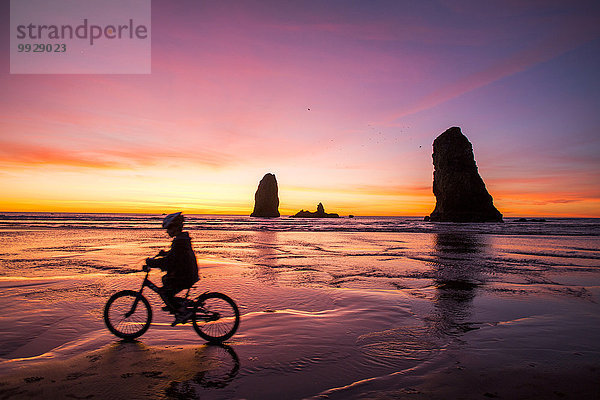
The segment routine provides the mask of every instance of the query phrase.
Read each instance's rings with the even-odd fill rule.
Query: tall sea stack
[[[278,209],[279,204],[277,180],[274,174],[268,173],[262,178],[255,194],[255,202],[254,209],[250,217],[258,217],[271,218],[280,216]]]
[[[474,157],[472,145],[462,133],[460,127],[451,127],[436,138],[433,143],[433,159],[434,169],[433,192],[436,198],[436,205],[434,211],[426,219],[431,221],[454,222],[502,222],[502,214],[494,207],[492,197],[488,192],[478,170]]]

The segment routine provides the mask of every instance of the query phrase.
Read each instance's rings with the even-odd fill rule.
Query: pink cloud
[[[154,148],[146,146],[137,146],[127,149],[122,147],[118,149],[91,149],[77,150],[52,146],[46,146],[20,142],[19,143],[5,140],[0,140],[0,153],[3,165],[14,166],[55,165],[89,168],[125,169],[155,165],[168,160],[175,163],[188,163],[211,167],[221,167],[232,164],[230,156],[212,151],[175,149]]]
[[[118,164],[97,158],[74,153],[72,151],[35,145],[29,145],[21,143],[14,143],[3,141],[0,144],[0,154],[2,157],[2,164],[7,165],[20,166],[27,165],[31,166],[36,165],[61,165],[91,168],[115,168]]]

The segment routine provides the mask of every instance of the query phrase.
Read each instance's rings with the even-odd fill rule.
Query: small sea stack
[[[317,206],[317,210],[316,212],[312,212],[304,210],[299,211],[299,212],[292,216],[292,217],[301,218],[339,218],[339,214],[335,213],[326,213],[322,204],[323,203],[319,203]]]
[[[250,217],[275,218],[281,216],[278,210],[279,204],[277,179],[273,173],[267,173],[261,180],[256,191],[254,209]]]
[[[433,191],[436,198],[436,207],[429,217],[424,218],[429,221],[454,222],[502,222],[502,214],[494,207],[492,197],[488,192],[484,183],[478,172],[478,168],[475,161],[472,144],[462,133],[460,127],[451,127],[436,138],[433,143],[433,162],[434,168]]]
[[[546,219],[542,218],[533,218],[529,219],[525,218],[519,218],[512,222],[546,222]]]

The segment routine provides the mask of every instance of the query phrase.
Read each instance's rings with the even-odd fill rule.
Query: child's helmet
[[[162,227],[166,229],[170,226],[175,225],[183,225],[183,222],[184,218],[181,211],[176,213],[173,213],[166,216],[163,220]]]

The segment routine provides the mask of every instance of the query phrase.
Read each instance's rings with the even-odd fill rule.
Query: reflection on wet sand
[[[436,288],[434,299],[434,310],[427,320],[431,330],[437,335],[457,335],[476,328],[469,320],[471,314],[472,304],[479,287],[485,283],[484,271],[486,267],[486,255],[489,247],[483,235],[460,233],[437,233],[435,237],[435,241],[432,251],[434,259],[432,263],[434,284]]]
[[[270,282],[276,281],[277,277],[277,253],[275,248],[277,244],[277,232],[273,231],[259,231],[255,233],[254,247],[256,250],[256,259],[260,261],[254,264],[257,266],[256,273],[257,278],[263,281]]]
[[[202,368],[192,379],[181,381],[171,381],[166,390],[166,394],[170,397],[181,398],[200,398],[205,394],[207,389],[220,389],[226,387],[232,382],[239,372],[240,366],[239,358],[231,346],[220,344],[208,344],[195,351],[200,365],[209,365],[211,369],[206,369]]]
[[[154,398],[158,397],[183,398],[199,398],[209,394],[212,389],[219,389],[228,386],[236,377],[240,368],[239,358],[232,347],[226,345],[178,346],[147,346],[141,341],[118,341],[100,349],[62,361],[46,361],[37,366],[31,366],[27,370],[3,377],[3,383],[0,387],[0,398],[40,398],[45,393],[61,393],[61,397],[84,398]]]

